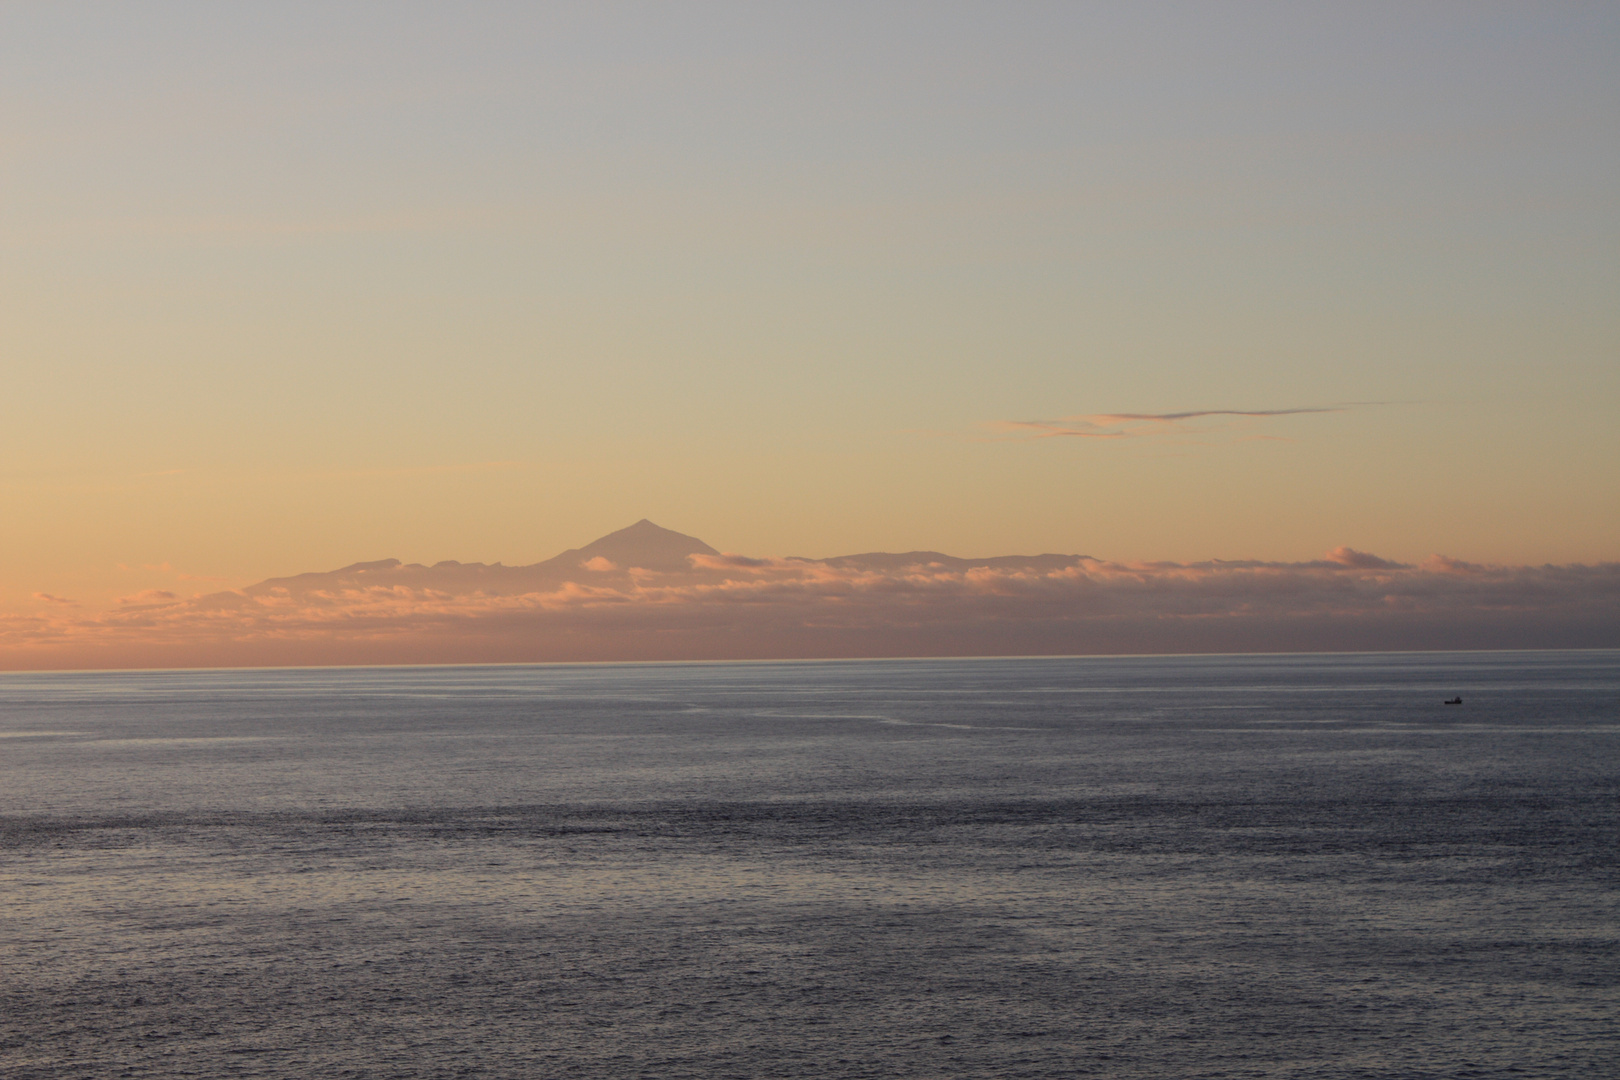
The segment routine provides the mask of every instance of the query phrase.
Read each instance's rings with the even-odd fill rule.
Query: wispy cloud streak
[[[1255,420],[1286,416],[1337,413],[1378,403],[1359,402],[1335,405],[1261,410],[1213,409],[1158,413],[1112,413],[1078,414],[1051,419],[1007,420],[994,421],[985,425],[989,430],[1001,433],[1003,438],[1023,439],[1071,438],[1117,439],[1152,436],[1193,429],[1192,422],[1214,418],[1234,418],[1238,420]],[[1198,430],[1208,431],[1207,425]]]

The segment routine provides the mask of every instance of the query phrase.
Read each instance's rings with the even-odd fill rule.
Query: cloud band
[[[427,568],[380,563],[281,584],[182,600],[153,592],[112,611],[87,616],[55,604],[36,614],[0,616],[0,668],[756,658],[1571,647],[1620,647],[1620,565],[1486,566],[1440,557],[1409,566],[1343,547],[1311,562],[1125,563],[1071,555],[967,561],[929,553],[812,560],[696,555],[685,572],[594,566],[567,580],[513,583],[471,574],[477,564]]]

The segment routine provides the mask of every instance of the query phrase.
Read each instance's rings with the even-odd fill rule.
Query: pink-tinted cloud
[[[935,553],[873,554],[823,560],[689,553],[684,568],[626,570],[604,556],[560,558],[531,568],[449,563],[428,567],[388,560],[182,600],[160,589],[134,595],[113,611],[87,616],[54,606],[41,614],[0,619],[0,667],[325,663],[369,663],[1397,649],[1620,646],[1620,563],[1561,566],[1486,566],[1439,557],[1413,567],[1341,546],[1315,561],[1123,562],[1059,555],[965,560]]]
[[[55,605],[72,606],[77,606],[77,602],[69,598],[61,597],[45,592],[36,592],[32,594],[33,599],[42,602]]]
[[[1035,439],[1062,437],[1113,439],[1129,437],[1133,432],[1118,428],[1107,428],[1089,418],[1081,417],[1067,417],[1049,420],[1014,420],[994,421],[985,425],[989,430],[1007,433],[1009,437]]]
[[[1346,546],[1341,546],[1330,551],[1324,556],[1326,560],[1352,569],[1371,570],[1395,570],[1408,568],[1402,564],[1389,561],[1367,553],[1361,552]],[[1433,558],[1443,559],[1442,555]]]

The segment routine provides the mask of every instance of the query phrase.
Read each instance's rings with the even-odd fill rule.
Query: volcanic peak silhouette
[[[684,571],[693,568],[689,556],[696,554],[719,555],[718,551],[699,539],[658,526],[646,518],[634,524],[609,534],[581,548],[566,551],[543,564],[581,565],[597,558],[604,558],[619,568],[637,567],[664,572]]]

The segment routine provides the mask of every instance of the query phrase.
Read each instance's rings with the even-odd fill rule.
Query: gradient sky
[[[965,555],[1057,551],[1115,559],[1310,559],[1340,544],[1413,563],[1435,552],[1483,563],[1595,562],[1620,558],[1620,15],[1615,4],[578,4],[50,4],[0,5],[0,605],[25,609],[38,591],[97,605],[144,588],[209,591],[370,558],[532,563],[646,516],[729,551],[813,556],[925,547]]]

